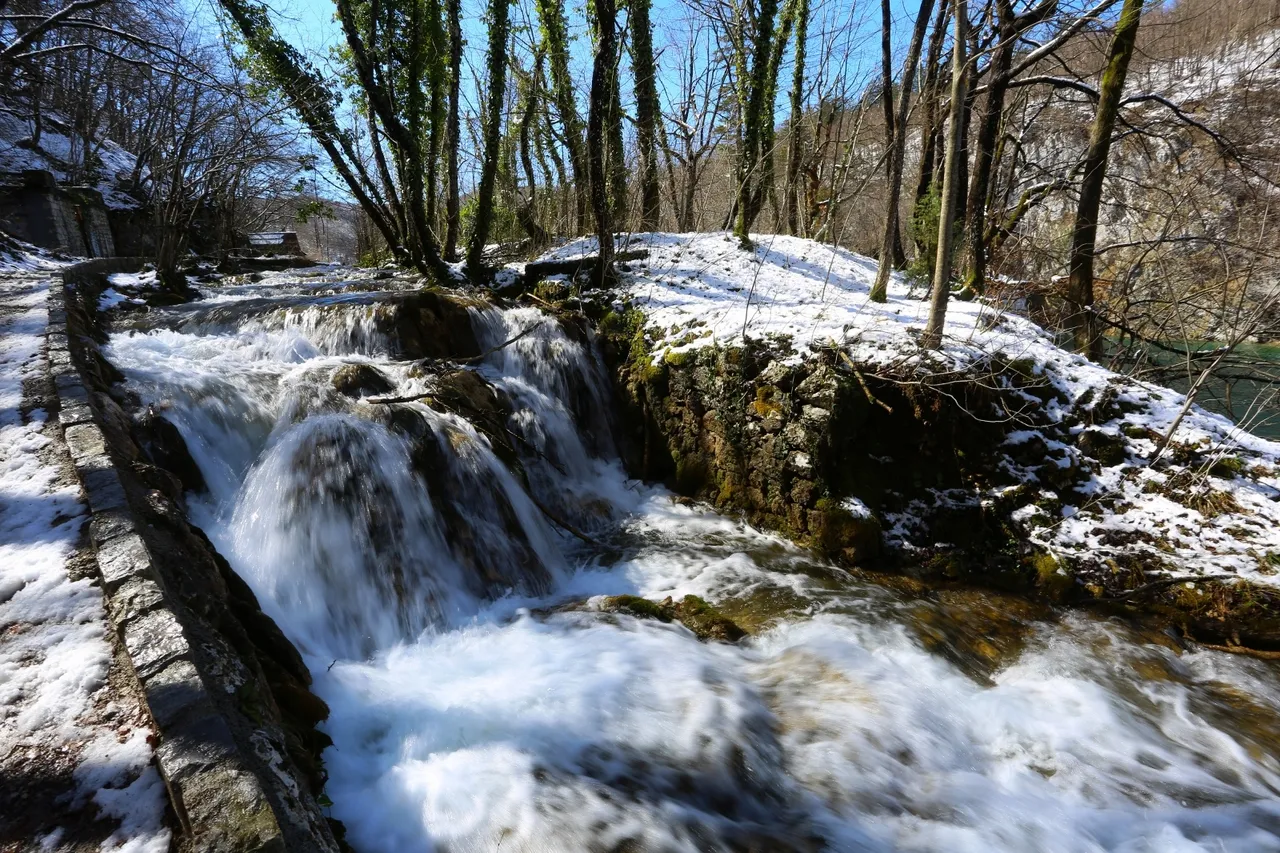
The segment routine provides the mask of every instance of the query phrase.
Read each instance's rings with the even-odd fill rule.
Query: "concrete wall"
[[[6,231],[27,242],[45,248],[83,257],[108,257],[116,254],[115,242],[107,209],[100,194],[94,189],[82,187],[68,188],[59,187],[49,171],[27,171],[0,188],[0,222]]]

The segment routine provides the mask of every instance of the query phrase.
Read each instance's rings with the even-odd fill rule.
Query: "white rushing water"
[[[356,306],[336,311],[218,316],[112,337],[109,354],[141,397],[176,422],[209,484],[208,494],[189,496],[189,510],[302,651],[330,708],[327,795],[360,853],[415,851],[1248,851],[1280,850],[1280,693],[1272,666],[1219,653],[1189,650],[1084,613],[1055,618],[1000,613],[1000,600],[907,598],[842,575],[778,540],[624,478],[612,456],[607,384],[585,338],[576,340],[535,310],[477,311],[472,320],[486,347],[528,333],[474,367],[516,404],[511,424],[527,481],[512,474],[477,430],[458,415],[405,403],[416,427],[333,391],[329,377],[346,362],[376,365],[404,397],[431,392],[432,373],[390,360],[390,348]],[[740,645],[700,642],[681,626],[599,612],[584,601],[621,592],[651,597],[700,595],[749,621],[754,612],[780,617]],[[976,654],[966,632],[993,637],[1014,623],[1018,641],[996,655]],[[590,547],[559,529],[540,508],[600,542]]]

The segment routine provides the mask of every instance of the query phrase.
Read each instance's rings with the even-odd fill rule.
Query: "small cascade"
[[[412,475],[408,443],[379,425],[348,415],[331,414],[310,417],[279,432],[250,472],[230,514],[226,538],[234,562],[271,605],[272,615],[288,626],[304,652],[359,659],[412,638],[432,626],[476,608],[447,545],[444,530],[421,482]]]
[[[593,335],[584,328],[579,339],[569,337],[565,326],[538,310],[529,308],[504,310],[472,308],[472,320],[483,349],[489,353],[481,369],[485,376],[510,397],[514,405],[509,427],[521,438],[517,445],[532,491],[558,514],[590,528],[613,518],[618,489],[611,396],[601,360],[594,351]]]
[[[357,853],[421,851],[780,851],[1232,851],[1280,850],[1280,692],[1266,663],[1178,647],[1174,641],[1090,613],[1044,614],[1026,604],[951,590],[916,598],[856,580],[777,539],[623,478],[613,442],[608,382],[589,332],[533,310],[444,305],[440,294],[341,297],[286,280],[139,319],[106,349],[144,405],[177,425],[209,488],[188,496],[188,510],[305,656],[318,695],[330,706],[327,794]],[[592,596],[705,597],[754,633],[739,645],[700,641],[681,625],[601,608]],[[344,369],[360,381],[335,382]]]

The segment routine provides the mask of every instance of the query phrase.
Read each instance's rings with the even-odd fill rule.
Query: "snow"
[[[26,170],[43,170],[51,172],[60,184],[68,180],[69,167],[72,162],[78,162],[82,156],[82,141],[59,130],[70,127],[65,119],[54,113],[45,113],[38,150],[19,145],[19,141],[30,139],[32,128],[28,122],[9,113],[0,112],[0,172],[20,172]],[[94,186],[103,196],[104,204],[111,209],[133,209],[138,207],[138,201],[120,190],[120,181],[132,177],[137,157],[110,140],[101,140],[94,150],[101,163],[98,180]]]
[[[984,301],[950,301],[941,351],[923,351],[917,343],[928,315],[927,293],[894,274],[884,304],[869,300],[877,262],[845,250],[793,236],[755,235],[755,251],[744,251],[731,234],[638,234],[619,241],[619,250],[648,249],[649,257],[622,267],[620,303],[643,311],[655,358],[712,345],[741,345],[745,337],[791,345],[782,360],[795,363],[824,348],[837,347],[864,375],[933,377],[991,370],[992,359],[1021,364],[1020,371],[1058,392],[1045,400],[1029,397],[1035,423],[1008,422],[1008,447],[1039,439],[1059,467],[1085,469],[1085,482],[1054,518],[1025,509],[1015,515],[1026,537],[1055,557],[1080,559],[1098,565],[1113,557],[1139,555],[1155,575],[1224,576],[1280,586],[1280,444],[1250,434],[1223,417],[1193,406],[1175,430],[1169,448],[1195,449],[1208,462],[1182,466],[1165,453],[1156,469],[1146,467],[1160,436],[1168,433],[1185,402],[1184,395],[1121,375],[1058,347],[1052,335],[1027,319]],[[1097,425],[1122,445],[1126,461],[1108,466],[1091,463],[1073,442],[1083,428],[1079,416],[1094,410],[1104,394],[1112,394],[1125,414]],[[905,549],[929,547],[915,518],[929,507],[918,503],[911,511],[882,518],[890,539]],[[552,250],[546,259],[567,259],[595,253],[596,241],[587,237]],[[1046,487],[1033,472],[1008,461],[1028,487],[1026,500],[1037,501]],[[977,494],[933,493],[934,503],[992,500],[1003,487]],[[1236,460],[1228,469],[1213,463]],[[1212,500],[1190,500],[1190,492]]]
[[[101,591],[93,580],[75,575],[69,563],[76,554],[86,514],[57,425],[42,408],[32,408],[23,385],[47,373],[44,354],[49,276],[29,272],[52,264],[48,259],[33,255],[0,264],[0,527],[0,773],[8,778],[53,776],[67,770],[74,786],[36,819],[61,821],[81,812],[109,822],[99,849],[151,853],[167,851],[170,833],[163,825],[166,798],[161,780],[152,766],[146,714],[108,682],[112,653]],[[58,850],[66,827],[50,826],[41,846]]]
[[[158,287],[157,271],[149,270],[138,273],[116,273],[108,275],[108,282],[111,286],[139,289],[152,289]]]

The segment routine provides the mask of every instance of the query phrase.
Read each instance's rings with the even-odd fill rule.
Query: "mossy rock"
[[[394,390],[394,384],[376,368],[367,364],[353,363],[341,366],[334,373],[331,380],[334,389],[345,396],[356,398],[385,394]]]
[[[1246,470],[1244,462],[1238,456],[1226,455],[1214,462],[1208,472],[1214,476],[1225,479],[1233,479],[1238,476],[1243,476]]]
[[[1079,436],[1076,443],[1078,448],[1087,455],[1107,467],[1118,465],[1126,461],[1127,457],[1127,446],[1124,437],[1111,434],[1096,428],[1083,430]]]
[[[677,603],[670,596],[659,603],[632,594],[606,597],[602,605],[603,611],[625,613],[637,618],[658,620],[665,623],[678,622],[690,630],[702,641],[715,640],[733,643],[748,635],[743,629],[713,606],[698,596],[687,595]]]
[[[853,565],[879,556],[882,545],[882,532],[879,520],[872,516],[862,517],[856,516],[837,502],[826,498],[819,500],[815,509],[808,512],[809,545],[824,557],[840,559]]]

